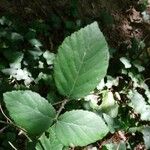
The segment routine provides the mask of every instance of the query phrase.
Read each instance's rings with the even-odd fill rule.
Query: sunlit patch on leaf
[[[130,91],[128,97],[131,101],[130,107],[131,106],[133,108],[135,112],[140,114],[140,116],[141,120],[145,120],[150,121],[150,105],[147,104],[143,96],[140,94],[135,90],[134,91]]]

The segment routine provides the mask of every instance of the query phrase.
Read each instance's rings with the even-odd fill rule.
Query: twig
[[[32,139],[25,133],[27,132],[21,129],[19,133],[18,132],[19,137],[21,134],[25,136],[31,143],[32,141]]]
[[[14,127],[17,128],[17,129],[22,131],[26,133],[25,129],[21,128],[22,127],[17,126],[12,122],[7,122],[0,120],[0,123],[9,125]]]
[[[13,149],[16,150],[18,149],[9,141],[8,142]]]
[[[68,101],[68,99],[67,99],[63,100],[63,101],[60,108],[59,109],[56,115],[55,120],[57,120],[57,119],[64,108],[64,107]]]
[[[0,120],[0,123],[10,125],[12,125],[12,123],[7,122]]]
[[[26,135],[26,130],[16,125],[7,117],[2,108],[0,104],[0,111],[1,111],[3,115],[6,119],[8,122],[7,122],[0,120],[0,123],[9,125],[14,127],[21,131],[20,133],[24,135],[24,137],[25,135],[27,139],[31,141],[31,140],[27,134]]]
[[[64,100],[57,102],[51,105],[54,105],[52,106],[58,105],[64,102]]]
[[[6,126],[1,129],[0,130],[0,134],[4,132],[3,131],[8,127],[8,125]]]
[[[144,83],[150,80],[150,78],[148,78],[144,80]]]
[[[12,122],[7,116],[4,112],[0,103],[0,110],[5,118],[6,118],[6,120],[10,122],[11,124]]]
[[[18,129],[19,131],[20,129],[20,131],[18,135],[19,135],[23,134],[29,141],[33,141],[31,139],[26,133],[25,129],[21,128],[22,127],[17,126],[13,123],[11,123],[3,121],[0,120],[0,123],[9,125],[10,126],[12,126]],[[2,131],[1,131],[3,128],[0,130],[0,134]],[[7,128],[8,126],[4,127]]]

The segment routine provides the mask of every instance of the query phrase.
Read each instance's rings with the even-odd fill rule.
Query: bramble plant
[[[43,1],[39,0],[35,1],[26,1],[22,0],[15,5],[14,1],[6,0],[0,0],[0,7],[1,13],[0,20],[0,150],[86,150],[150,150],[150,144],[150,68],[150,31],[149,27],[150,21],[150,15],[149,10],[150,0],[126,1],[94,1],[90,2],[73,0],[69,1]],[[94,20],[98,21],[82,28]],[[97,25],[100,25],[101,31]]]
[[[65,112],[65,106],[68,102],[73,101],[79,101],[86,96],[92,92],[101,80],[105,77],[107,70],[109,62],[109,55],[107,43],[103,35],[98,26],[97,21],[87,26],[74,33],[70,36],[66,38],[59,48],[58,53],[54,61],[54,77],[55,83],[59,93],[65,98],[59,102],[61,103],[60,108],[54,108],[46,99],[42,97],[37,93],[33,92],[29,90],[18,90],[7,92],[3,94],[5,104],[9,112],[10,116],[14,121],[16,126],[20,129],[31,138],[38,138],[39,142],[37,142],[36,147],[37,150],[52,150],[61,150],[65,147],[85,146],[91,143],[93,143],[105,137],[109,131],[109,129],[105,123],[102,117],[94,112],[81,109],[75,109]],[[48,136],[44,133],[46,132]]]

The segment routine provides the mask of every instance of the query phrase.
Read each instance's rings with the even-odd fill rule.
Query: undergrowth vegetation
[[[14,149],[41,150],[54,150],[85,149],[92,150],[100,149],[107,150],[116,150],[150,149],[150,95],[148,71],[149,61],[150,56],[145,41],[139,41],[135,38],[132,38],[130,47],[126,47],[124,52],[121,52],[116,49],[111,47],[107,42],[108,39],[103,34],[97,22],[90,21],[89,25],[84,25],[79,21],[75,22],[70,21],[65,23],[64,42],[56,42],[60,45],[53,45],[49,37],[52,37],[52,30],[57,28],[61,25],[59,19],[55,15],[51,21],[51,25],[42,20],[37,20],[27,24],[21,23],[21,21],[8,16],[2,16],[0,20],[0,108],[1,112],[0,117],[0,150]],[[144,9],[147,4],[146,2],[140,4],[140,9]],[[113,22],[104,11],[104,18],[108,18],[109,23]],[[49,50],[49,44],[53,50],[58,48],[58,52]]]

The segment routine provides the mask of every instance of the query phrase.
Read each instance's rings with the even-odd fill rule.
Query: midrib
[[[88,50],[88,49],[87,47],[85,51],[82,59],[81,62],[79,69],[77,73],[77,75],[75,79],[72,87],[68,96],[69,98],[72,93],[72,91],[73,91],[79,76],[80,71],[82,67],[84,60],[85,57]]]

